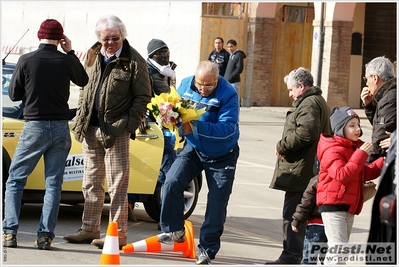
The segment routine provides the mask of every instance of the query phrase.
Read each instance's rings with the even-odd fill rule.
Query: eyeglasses
[[[121,36],[111,36],[113,37],[108,37],[102,38],[100,39],[104,42],[108,42],[112,40],[114,42],[118,41],[119,39],[120,41]]]
[[[369,78],[373,76],[374,75],[370,75],[367,77],[368,76],[363,77],[363,79],[367,84],[368,78]]]
[[[197,89],[199,89],[212,90],[215,86],[217,82],[217,80],[216,80],[213,85],[204,85],[198,84],[196,81],[195,85]]]

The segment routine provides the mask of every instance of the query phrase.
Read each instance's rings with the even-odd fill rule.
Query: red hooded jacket
[[[360,139],[355,142],[345,138],[335,135],[321,134],[318,146],[317,153],[320,163],[319,178],[319,182],[317,186],[317,190],[316,201],[318,206],[323,205],[338,205],[345,204],[350,206],[348,212],[352,214],[358,214],[362,211],[364,194],[363,187],[364,182],[377,178],[380,174],[382,166],[384,161],[383,156],[369,165],[365,165],[368,155],[365,151],[359,149],[364,142]]]

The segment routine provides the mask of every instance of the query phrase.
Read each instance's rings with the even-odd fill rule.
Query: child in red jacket
[[[322,134],[319,141],[317,153],[320,162],[319,179],[319,183],[317,189],[316,201],[324,223],[325,231],[328,241],[328,247],[330,248],[348,243],[355,216],[361,212],[364,200],[363,185],[364,182],[377,178],[380,174],[384,158],[380,158],[369,165],[365,164],[368,157],[372,149],[372,144],[358,139],[362,134],[359,117],[350,107],[333,108],[330,116],[330,120],[334,135]],[[328,250],[324,264],[337,264],[344,263],[341,256],[346,256]]]

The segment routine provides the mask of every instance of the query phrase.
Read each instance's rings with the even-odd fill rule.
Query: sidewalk
[[[270,111],[283,113],[285,114],[288,110],[292,108],[293,107],[241,107],[241,111],[246,112],[250,110],[260,110],[258,111],[265,110]],[[353,109],[359,116],[362,119],[367,119],[365,114],[364,109],[356,108],[357,109]]]

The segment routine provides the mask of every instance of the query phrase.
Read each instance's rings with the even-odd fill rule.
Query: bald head
[[[208,96],[213,93],[213,92],[216,88],[219,80],[219,69],[217,64],[210,61],[202,61],[198,64],[197,69],[195,75],[195,86],[197,87],[198,91],[201,95],[205,97]]]

